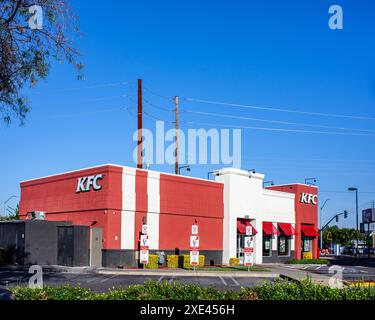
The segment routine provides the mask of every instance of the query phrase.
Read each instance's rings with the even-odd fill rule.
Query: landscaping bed
[[[326,259],[293,259],[289,261],[288,264],[317,264],[326,265],[330,263],[330,261]]]
[[[361,286],[349,286],[342,289],[334,289],[327,286],[313,284],[310,279],[299,282],[290,282],[283,280],[278,280],[273,283],[266,283],[260,286],[243,288],[238,292],[231,290],[222,291],[214,288],[201,287],[196,285],[185,285],[174,282],[170,284],[166,281],[161,283],[155,282],[147,282],[142,285],[133,285],[126,288],[112,289],[105,293],[99,294],[88,289],[68,285],[59,287],[46,287],[42,289],[33,289],[26,287],[16,287],[12,289],[13,298],[16,300],[375,300],[375,289]]]
[[[270,270],[263,267],[257,266],[251,266],[247,267],[247,266],[240,265],[238,266],[212,266],[198,267],[197,266],[195,270],[200,271],[230,271],[234,272],[239,271],[243,271],[262,272],[269,272]]]

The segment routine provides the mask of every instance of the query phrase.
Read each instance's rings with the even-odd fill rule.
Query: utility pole
[[[179,100],[178,96],[175,96],[174,100],[175,102],[175,111],[174,109],[175,115],[175,174],[178,175],[179,173],[178,153],[178,114]]]
[[[142,79],[138,79],[138,136],[137,155],[137,168],[143,169],[142,144],[142,139],[143,141],[142,132],[142,113],[143,115],[142,106]]]

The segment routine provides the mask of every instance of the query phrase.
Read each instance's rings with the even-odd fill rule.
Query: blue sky
[[[181,97],[180,109],[307,124],[318,126],[341,127],[368,130],[367,136],[339,135],[299,132],[280,132],[242,129],[242,169],[254,169],[266,174],[266,179],[279,183],[303,182],[306,177],[315,177],[321,190],[320,201],[330,198],[324,211],[325,220],[346,208],[350,213],[348,220],[339,222],[339,226],[354,226],[354,194],[346,193],[347,186],[357,186],[360,191],[360,209],[371,206],[371,201],[375,199],[375,161],[374,140],[375,120],[331,117],[229,107],[188,102],[184,98],[194,98],[272,108],[279,108],[310,112],[375,117],[375,82],[374,1],[349,1],[254,1],[112,1],[104,2],[95,1],[72,1],[80,22],[82,36],[78,41],[85,67],[85,81],[77,81],[72,67],[66,64],[53,64],[49,77],[32,90],[27,90],[32,108],[24,128],[15,123],[8,127],[0,126],[2,175],[0,189],[1,203],[14,194],[19,196],[19,181],[32,178],[105,163],[132,165],[133,133],[136,128],[136,117],[120,108],[136,109],[136,79],[143,78],[145,87],[144,98],[157,107],[172,109],[173,105],[169,98],[177,95]],[[356,131],[327,129],[180,113],[182,130],[189,128],[184,122],[203,122],[215,124],[204,128],[236,125],[273,128],[360,133]],[[334,4],[342,5],[344,15],[344,30],[331,30],[328,26],[328,7]],[[174,115],[144,103],[147,114],[172,122]],[[189,176],[206,177],[207,172],[221,167],[217,166],[193,166]],[[145,116],[144,126],[154,131],[156,119]],[[173,172],[173,166],[156,166],[152,169]],[[8,204],[15,206],[13,198]]]

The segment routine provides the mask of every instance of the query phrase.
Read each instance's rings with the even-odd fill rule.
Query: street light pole
[[[3,202],[3,208],[4,206],[3,211],[5,217],[6,211],[6,204],[13,198],[18,197],[15,195],[11,195],[13,196],[10,196],[7,200]]]
[[[323,232],[322,227],[323,223],[322,216],[322,211],[327,202],[331,199],[329,198],[327,199],[326,199],[322,206],[320,208],[320,249],[323,249]]]
[[[356,193],[356,232],[357,230],[356,239],[356,248],[355,255],[357,258],[358,251],[358,247],[359,241],[358,237],[359,227],[358,206],[358,188],[351,187],[347,189],[349,190],[347,191],[355,191]]]

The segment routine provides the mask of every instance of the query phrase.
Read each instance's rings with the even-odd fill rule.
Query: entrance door
[[[73,266],[73,227],[71,226],[62,226],[57,228],[58,236],[58,250],[57,263],[58,265],[67,266]]]
[[[240,262],[240,264],[242,264],[244,259],[244,249],[243,251],[244,245],[244,238],[245,236],[246,235],[237,233],[237,258],[239,258]]]
[[[101,267],[102,265],[102,229],[100,228],[92,228],[90,234],[90,266],[93,267]]]

